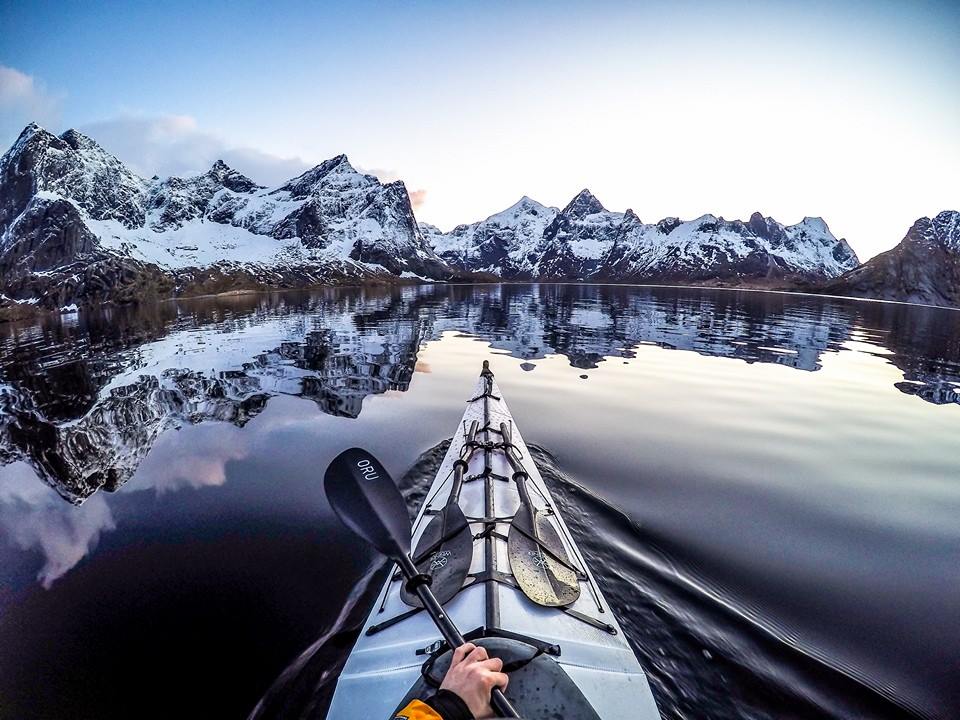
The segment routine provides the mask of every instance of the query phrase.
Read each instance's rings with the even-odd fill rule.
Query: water
[[[399,478],[426,452],[421,468],[404,480],[414,499],[430,478],[430,459],[456,426],[483,359],[489,359],[514,413],[607,594],[646,670],[666,718],[956,717],[960,707],[960,312],[820,297],[715,290],[569,285],[492,285],[352,290],[207,299],[0,327],[0,717],[246,717],[270,689],[263,713],[322,714],[323,696],[382,573],[380,562],[338,526],[323,498],[319,477],[330,458],[351,444],[367,446]]]

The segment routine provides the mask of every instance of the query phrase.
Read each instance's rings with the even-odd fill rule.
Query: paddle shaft
[[[438,602],[427,584],[422,583],[416,586],[415,591],[422,602],[424,609],[434,622],[448,646],[453,649],[463,645],[466,641],[455,625]],[[491,690],[491,705],[500,716],[511,718],[519,718],[520,716],[498,687]],[[409,579],[418,575],[418,570],[408,555],[405,554],[396,559],[402,573]]]
[[[474,449],[473,445],[479,425],[478,421],[474,420],[466,434],[466,441],[464,447],[467,451],[462,453],[460,459],[454,463],[454,476],[450,494],[448,498],[447,505],[458,504],[463,481],[463,476],[468,467],[468,464]]]
[[[526,485],[526,481],[529,477],[520,462],[516,459],[512,453],[512,446],[504,447],[504,454],[513,471],[513,479],[517,486],[521,507],[526,507],[531,523],[531,529],[535,537],[539,540],[539,535],[534,516],[534,509],[530,499],[528,490]],[[500,427],[501,435],[505,443],[512,444],[512,437],[509,428],[505,422],[501,422]]]

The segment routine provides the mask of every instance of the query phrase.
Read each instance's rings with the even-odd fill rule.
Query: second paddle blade
[[[432,580],[430,587],[440,604],[444,604],[456,595],[463,586],[470,569],[473,551],[473,536],[469,525],[459,505],[447,505],[430,521],[418,541],[413,557],[419,571],[431,576]],[[412,607],[420,607],[422,603],[417,595],[408,592],[404,586],[401,590],[401,600]]]
[[[579,580],[555,527],[546,514],[535,512],[536,533],[531,523],[530,514],[522,506],[513,519],[508,537],[508,553],[511,570],[517,583],[528,598],[538,604],[550,607],[564,607],[576,601],[580,594]]]

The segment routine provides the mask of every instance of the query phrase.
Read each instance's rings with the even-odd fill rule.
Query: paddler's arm
[[[503,664],[499,658],[489,658],[486,649],[467,643],[454,650],[450,666],[437,693],[424,701],[414,700],[395,716],[395,720],[470,720],[494,717],[490,702],[490,693],[494,687],[507,688],[508,676],[501,672]]]

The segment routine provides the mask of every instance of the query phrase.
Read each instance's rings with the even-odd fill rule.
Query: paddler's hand
[[[459,696],[478,720],[495,716],[490,703],[492,688],[498,687],[505,691],[509,678],[502,672],[503,662],[498,658],[490,658],[484,648],[470,643],[466,643],[454,650],[451,664],[441,685],[441,689],[449,690]]]

